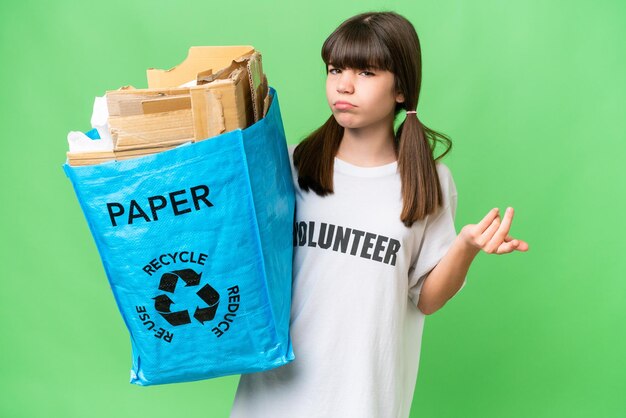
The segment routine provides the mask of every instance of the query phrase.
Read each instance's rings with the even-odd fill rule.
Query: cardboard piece
[[[269,106],[269,88],[262,67],[261,54],[251,46],[206,46],[190,48],[187,58],[179,65],[168,70],[147,69],[148,89],[139,89],[129,86],[105,92],[109,114],[108,121],[116,159],[127,158],[161,151],[186,142],[201,141],[237,129],[244,129],[263,118]],[[68,155],[71,165],[111,158],[111,154],[104,156],[90,155],[82,158],[75,154]]]
[[[197,78],[198,73],[208,70],[218,70],[229,66],[232,61],[244,55],[250,54],[254,51],[254,47],[248,45],[246,46],[194,46],[189,49],[188,55],[184,61],[178,65],[168,70],[157,69],[151,68],[147,70],[148,88],[154,88],[159,89],[179,86]]]
[[[84,152],[76,153],[68,152],[66,153],[68,162],[71,166],[79,166],[88,165],[99,164],[103,162],[115,160],[115,155],[113,151],[94,151],[90,152]]]
[[[261,58],[260,53],[256,52],[252,54],[247,62],[247,67],[250,86],[252,96],[251,100],[253,108],[254,120],[256,122],[262,118],[263,110],[263,102],[264,98],[267,93],[267,87],[262,69]]]

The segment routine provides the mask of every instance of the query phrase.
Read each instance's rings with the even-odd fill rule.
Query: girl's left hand
[[[505,254],[516,250],[526,252],[529,248],[528,243],[518,239],[514,239],[508,235],[512,221],[513,213],[513,207],[508,207],[501,223],[498,208],[493,209],[477,224],[470,224],[463,227],[458,236],[470,246],[479,250],[482,250],[490,254]]]

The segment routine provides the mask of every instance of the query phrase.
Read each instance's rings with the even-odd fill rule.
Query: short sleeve
[[[290,167],[292,175],[292,179],[294,186],[294,187],[298,187],[297,175],[297,171],[295,168],[293,160],[293,155],[294,151],[297,146],[297,144],[293,144],[293,145],[288,144],[288,152],[290,163]]]
[[[437,163],[437,167],[444,201],[441,208],[427,217],[426,225],[418,251],[418,255],[414,264],[409,270],[409,297],[417,308],[420,292],[425,278],[445,255],[457,236],[454,223],[457,205],[457,193],[455,184],[450,171],[443,163]],[[465,278],[461,289],[466,285]]]

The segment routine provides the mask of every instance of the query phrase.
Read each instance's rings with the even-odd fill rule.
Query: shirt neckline
[[[392,162],[384,165],[370,167],[358,166],[347,162],[337,157],[334,157],[334,170],[346,174],[359,177],[380,177],[398,173],[397,172],[397,161]]]

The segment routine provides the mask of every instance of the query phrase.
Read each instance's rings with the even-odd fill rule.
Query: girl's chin
[[[337,113],[333,115],[338,124],[344,128],[359,128],[363,127],[363,124],[359,122],[358,118],[353,115],[348,114],[344,113]]]
[[[338,124],[344,128],[358,129],[360,128],[373,127],[382,124],[392,124],[394,119],[393,113],[386,117],[385,116],[370,114],[356,114],[349,112],[333,112],[334,117]]]

